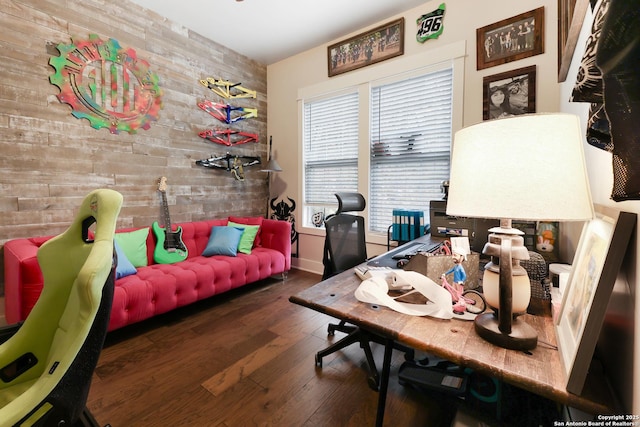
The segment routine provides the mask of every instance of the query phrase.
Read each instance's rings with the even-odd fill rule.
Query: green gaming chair
[[[115,265],[113,236],[123,197],[120,193],[106,188],[90,192],[84,200],[73,222],[65,232],[49,240],[39,248],[37,258],[43,274],[44,284],[41,296],[24,322],[10,338],[0,345],[0,426],[72,426],[85,425],[84,419],[96,422],[85,407],[92,377],[107,331],[113,295]]]

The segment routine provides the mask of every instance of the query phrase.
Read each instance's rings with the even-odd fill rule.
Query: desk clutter
[[[483,292],[482,281],[485,266],[487,259],[471,249],[470,240],[465,236],[451,236],[447,238],[425,236],[406,243],[387,253],[370,260],[366,263],[356,268],[356,272],[363,281],[370,278],[372,271],[378,275],[400,270],[411,272],[416,272],[439,284],[443,274],[450,274],[456,264],[454,252],[465,254],[460,263],[461,267],[465,271],[464,284],[464,291],[474,291]],[[527,312],[536,315],[542,315],[551,313],[551,272],[543,255],[530,250],[528,260],[524,260],[519,263],[526,271],[529,279],[531,290],[531,297]]]
[[[411,257],[403,267],[404,271],[414,271],[422,274],[436,282],[440,282],[441,275],[451,269],[454,264],[453,255],[449,254],[429,254],[420,252]],[[480,275],[479,266],[480,260],[478,252],[471,252],[461,263],[466,272],[467,276],[465,283],[465,289],[477,289],[480,285]]]
[[[460,320],[474,320],[477,315],[485,311],[487,306],[482,294],[474,290],[464,289],[462,284],[454,282],[450,284],[446,278],[446,272],[440,275],[441,286],[436,281],[418,272],[386,268],[368,268],[359,265],[355,270],[356,275],[361,278],[362,282],[355,291],[354,295],[358,301],[376,306],[383,306],[403,314],[414,316],[428,316],[448,320],[454,318]]]

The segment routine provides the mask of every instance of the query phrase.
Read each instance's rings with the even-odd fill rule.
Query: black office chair
[[[323,280],[367,261],[364,218],[358,215],[348,214],[344,212],[362,212],[366,206],[365,198],[359,193],[347,192],[335,193],[338,200],[338,208],[335,214],[328,216],[325,220],[326,234],[323,261],[324,267]],[[364,351],[367,361],[369,372],[368,382],[371,389],[378,390],[379,377],[371,349],[370,342],[384,343],[380,337],[362,330],[355,325],[348,325],[344,320],[337,324],[328,324],[328,336],[333,336],[337,330],[348,335],[316,354],[316,366],[322,367],[322,358],[357,342]],[[405,352],[405,357],[408,361],[413,359],[413,350],[395,343],[394,347]]]
[[[366,206],[365,198],[359,193],[348,193],[344,192],[335,194],[338,200],[338,208],[335,214],[329,216],[324,220],[326,233],[323,262],[324,266],[323,280],[362,263],[367,260],[364,217],[344,212],[362,212]]]

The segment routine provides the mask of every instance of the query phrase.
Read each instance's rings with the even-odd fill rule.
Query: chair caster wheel
[[[430,361],[428,356],[426,356],[422,359],[418,360],[418,362],[417,363],[422,366],[425,366],[429,365]]]
[[[315,357],[315,365],[318,367],[322,368],[322,358],[317,355]]]
[[[378,381],[375,377],[369,376],[367,379],[368,384],[370,388],[374,391],[379,391],[379,386]]]

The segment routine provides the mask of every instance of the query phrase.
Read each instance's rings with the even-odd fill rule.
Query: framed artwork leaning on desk
[[[596,206],[596,218],[586,223],[583,229],[574,259],[573,265],[563,297],[563,301],[556,325],[556,332],[560,354],[567,381],[567,391],[579,395],[581,394],[603,322],[610,296],[636,223],[636,214],[625,212],[609,212],[605,215],[604,208]]]

